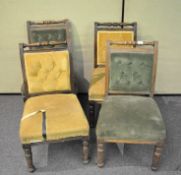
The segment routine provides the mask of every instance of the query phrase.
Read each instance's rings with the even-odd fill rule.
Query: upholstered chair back
[[[67,44],[69,48],[70,46],[69,47],[70,41],[70,25],[69,20],[65,19],[67,20],[57,21],[44,21],[38,22],[28,21],[27,23],[28,39],[29,43],[38,43],[55,41],[58,42],[64,42],[66,47]],[[61,46],[63,46],[62,44]]]
[[[155,78],[155,73],[156,60],[157,56],[156,55],[157,53],[155,48],[151,46],[151,48],[143,48],[139,47],[127,48],[122,48],[116,49],[110,48],[109,52],[108,61],[108,74],[109,80],[108,85],[108,89],[110,93],[134,94],[152,94]]]
[[[134,41],[136,38],[136,23],[132,23],[125,25],[127,24],[117,23],[108,24],[106,23],[95,23],[95,29],[96,35],[95,33],[96,39],[95,37],[96,46],[95,51],[96,49],[96,56],[95,54],[96,59],[96,63],[98,66],[107,64],[106,63],[107,51],[107,41],[117,42],[122,41]],[[132,47],[129,45],[130,46],[123,45],[125,46],[120,46],[120,45],[116,47]]]
[[[28,96],[43,94],[50,93],[66,93],[73,92],[74,89],[73,86],[72,70],[71,57],[69,50],[65,49],[56,49],[58,48],[50,49],[33,49],[38,46],[35,44],[20,44],[20,49],[22,68],[23,72],[24,86],[25,95]],[[47,44],[43,44],[43,46],[47,46]],[[52,47],[48,43],[48,47]]]

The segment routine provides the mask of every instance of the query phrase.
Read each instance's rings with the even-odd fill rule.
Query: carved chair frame
[[[24,53],[38,52],[47,51],[45,52],[51,51],[55,51],[66,50],[66,48],[61,48],[63,47],[57,48],[53,47],[56,45],[58,46],[62,44],[65,44],[65,42],[48,42],[50,43],[44,42],[46,43],[39,43],[25,44],[21,44],[19,45],[20,49],[20,54],[21,64],[23,76],[23,89],[22,94],[25,102],[29,97],[36,96],[44,94],[67,93],[74,93],[74,85],[73,80],[74,82],[73,75],[72,77],[73,71],[71,61],[72,60],[71,55],[69,55],[70,61],[70,72],[71,86],[72,90],[70,91],[55,91],[42,93],[30,94],[28,92],[27,80],[25,74],[24,57]],[[35,144],[48,143],[54,143],[67,141],[72,140],[82,140],[83,142],[83,163],[88,163],[89,157],[89,147],[88,149],[89,141],[88,143],[89,137],[85,136],[81,137],[75,137],[66,139],[62,139],[53,141],[47,141],[46,139],[43,141],[38,143],[24,144],[22,145],[25,155],[26,161],[28,166],[28,170],[29,172],[33,172],[36,170],[34,165],[33,162],[31,146]],[[46,46],[46,49],[42,47]]]
[[[64,41],[61,40],[56,42],[66,42],[69,49],[71,52],[72,47],[71,38],[71,32],[70,21],[67,19],[62,19],[64,20],[56,21],[51,20],[47,21],[41,21],[37,22],[33,21],[27,21],[27,29],[28,39],[28,43],[33,43],[33,32],[36,31],[48,31],[53,29],[56,30],[65,29],[65,41]]]
[[[120,52],[127,50],[133,51],[134,50],[143,50],[144,49],[145,52],[150,53],[150,48],[142,48],[142,47],[147,46],[151,46],[153,51],[154,57],[152,72],[152,87],[150,93],[142,94],[144,93],[131,93],[127,94],[123,93],[110,93],[107,89],[107,95],[148,95],[152,97],[153,97],[155,90],[156,66],[157,67],[158,47],[158,43],[157,41],[149,42],[109,42],[108,40],[108,49],[107,51],[108,57],[106,58],[111,59],[111,53]],[[153,141],[146,141],[148,140],[142,141],[133,140],[135,141],[124,140],[115,140],[101,138],[97,137],[97,164],[99,167],[103,167],[104,165],[104,145],[107,143],[113,143],[132,144],[150,144],[155,146],[154,148],[152,162],[152,167],[151,165],[152,170],[157,170],[159,167],[160,159],[162,150],[164,146],[165,140],[166,139],[157,142]],[[138,47],[128,48],[124,49],[126,48],[112,49],[110,46],[113,44],[120,44],[133,45]],[[107,73],[106,84],[108,90],[109,77],[108,74],[109,70],[108,63],[106,66],[106,75]]]
[[[97,62],[97,36],[99,31],[133,31],[134,33],[134,41],[138,40],[137,39],[137,24],[136,22],[130,23],[120,23],[116,22],[118,23],[104,22],[106,23],[95,22],[94,25],[94,67],[99,67],[99,66]],[[103,66],[102,64],[101,66]]]
[[[103,67],[103,65],[98,65],[97,60],[97,36],[99,31],[133,31],[134,33],[134,41],[138,40],[137,39],[137,23],[135,22],[129,23],[113,22],[115,23],[109,22],[102,23],[100,22],[95,22],[94,25],[94,68],[99,67]],[[98,107],[98,111],[99,111],[101,107],[102,101],[95,101],[91,100],[90,102],[89,100],[89,118],[90,126],[95,128],[97,119],[96,111],[96,107]]]
[[[112,42],[108,41],[107,46],[108,50],[107,51],[107,63],[109,64],[106,64],[106,85],[107,95],[150,95],[152,98],[155,92],[155,86],[156,74],[158,55],[158,43],[157,41],[149,42],[141,42],[141,44],[140,45],[138,40],[138,42]],[[151,83],[151,87],[150,91],[142,92],[133,92],[129,93],[123,92],[117,92],[110,91],[108,90],[109,80],[110,79],[109,74],[109,66],[111,57],[111,53],[119,53],[123,52],[124,53],[125,51],[130,53],[139,52],[145,53],[150,54],[148,53],[153,53],[153,61],[152,74]],[[133,45],[134,47],[130,48],[111,48],[111,45]],[[136,47],[134,46],[138,46]]]

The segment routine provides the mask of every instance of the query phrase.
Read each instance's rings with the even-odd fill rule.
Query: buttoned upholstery
[[[69,54],[67,50],[63,50],[65,51],[58,51],[44,52],[24,53],[24,58],[25,74],[27,81],[29,94],[44,92],[57,91],[69,91],[71,90],[70,79],[70,71]]]
[[[97,34],[97,64],[100,65],[105,65],[106,63],[107,47],[107,43],[108,39],[110,41],[134,41],[134,31],[110,31],[104,30],[106,31],[101,30],[103,31],[98,31]],[[114,46],[115,48],[120,46]],[[125,47],[130,47],[132,46],[126,46]],[[124,47],[124,46],[122,46],[120,47]]]
[[[34,115],[27,118],[25,117],[30,114],[39,110],[46,110],[46,129],[47,141],[52,141],[56,140],[82,136],[89,136],[89,126],[85,115],[77,98],[75,94],[53,94],[51,95],[43,95],[29,98],[26,102],[24,108],[23,115],[20,124],[20,137],[22,144],[28,144],[32,143],[41,142],[45,139],[42,136],[42,114],[38,113]]]
[[[106,91],[105,84],[106,86],[105,81],[105,67],[98,67],[94,69],[92,77],[90,84],[88,95],[89,95],[89,101],[98,101],[102,102],[104,99]]]
[[[53,26],[51,30],[44,30],[46,29],[39,30],[41,29],[37,30],[32,31],[32,35],[31,40],[32,43],[42,42],[53,41],[66,41],[66,30],[64,27],[62,30],[60,25],[60,29],[53,29]]]
[[[119,141],[137,141],[158,142],[164,140],[166,136],[165,126],[159,109],[155,101],[151,97],[131,96],[107,96],[102,106],[99,116],[96,132],[98,138],[108,140]]]
[[[138,92],[143,92],[148,93],[151,91],[152,81],[152,74],[153,60],[154,56],[153,53],[135,52],[132,53],[124,51],[126,52],[116,53],[112,53],[110,57],[109,72],[110,77],[109,80],[109,91],[112,92],[121,92],[125,93]]]

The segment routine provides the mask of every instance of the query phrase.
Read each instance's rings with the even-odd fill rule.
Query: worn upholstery
[[[41,109],[46,110],[46,128],[47,140],[50,141],[54,140],[70,138],[70,137],[87,136],[89,135],[89,128],[87,120],[85,115],[77,98],[74,94],[56,94],[52,95],[43,95],[29,98],[26,102],[24,108],[22,119],[20,125],[20,138],[22,143],[25,144],[40,142],[44,140],[42,136],[42,114],[40,113],[29,117],[25,119],[27,115],[32,113]]]
[[[111,140],[115,140],[134,141],[162,141],[166,136],[165,126],[160,112],[158,107],[155,101],[151,97],[131,96],[108,96],[105,100],[102,106],[99,116],[98,123],[96,129],[96,134],[99,139]]]
[[[66,39],[66,30],[64,29],[54,29],[48,30],[42,29],[44,30],[36,30],[32,31],[32,35],[31,40],[32,43],[40,42],[51,41],[65,41]]]
[[[105,67],[97,67],[96,69],[95,67],[93,73],[92,78],[90,84],[89,90],[88,95],[89,93],[89,101],[103,101],[105,96],[106,91],[105,90]]]
[[[130,92],[128,93],[135,92],[142,92],[149,93],[151,89],[152,83],[152,74],[153,60],[154,56],[153,53],[144,53],[138,52],[132,53],[128,52],[122,53],[112,53],[111,56],[109,66],[110,66],[110,70],[109,91],[118,92]]]
[[[65,51],[58,51],[44,52],[24,53],[25,74],[26,76],[28,87],[28,91],[30,94],[35,93],[45,92],[54,91],[69,91],[71,90],[70,79],[70,69],[69,54],[67,50],[63,50]]]
[[[110,41],[116,41],[114,42],[123,41],[134,41],[134,31],[98,31],[97,34],[97,64],[100,65],[105,65],[106,61],[107,47],[107,43],[108,39]],[[131,47],[127,45],[127,46],[124,47]],[[113,46],[116,47],[120,47],[120,46]],[[121,48],[122,47],[124,46],[121,46]]]

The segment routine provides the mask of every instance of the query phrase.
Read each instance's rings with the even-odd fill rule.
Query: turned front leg
[[[26,160],[27,164],[29,173],[30,172],[34,172],[35,170],[35,168],[33,164],[32,155],[31,145],[23,145],[23,148],[25,155]]]
[[[89,119],[90,127],[93,128],[95,127],[95,103],[93,102],[89,102]]]
[[[86,164],[89,162],[89,144],[88,139],[84,139],[83,142],[83,163]]]
[[[159,168],[161,155],[163,148],[164,143],[158,143],[160,144],[156,144],[154,148],[153,156],[152,163],[152,167],[151,167],[153,171],[155,171]]]
[[[100,168],[104,166],[104,143],[103,142],[99,142],[98,140],[97,147],[97,164],[99,168],[100,166]]]

